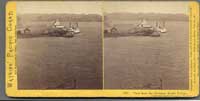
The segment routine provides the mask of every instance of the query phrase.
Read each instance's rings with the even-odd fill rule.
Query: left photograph
[[[17,81],[18,89],[103,89],[103,81],[102,64],[103,60],[102,49],[102,24],[101,3],[96,1],[83,1],[51,1],[31,1],[27,2],[23,1],[23,2],[16,2],[17,8],[16,7],[17,15],[17,24],[16,28],[17,38],[17,45],[16,49],[17,59]]]

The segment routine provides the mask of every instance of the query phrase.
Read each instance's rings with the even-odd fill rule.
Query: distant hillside
[[[86,22],[90,22],[94,21],[98,22],[102,21],[102,16],[97,14],[21,14],[17,16],[19,22],[28,21],[53,21],[57,19],[59,19],[61,21],[71,21]],[[105,20],[136,20],[140,20],[144,18],[148,20],[161,20],[178,21],[188,21],[189,19],[189,17],[187,15],[183,14],[170,14],[152,13],[107,13],[103,16],[105,16]]]
[[[20,21],[52,21],[58,19],[61,21],[77,21],[82,22],[87,21],[85,22],[90,21],[95,21],[100,22],[102,19],[101,15],[95,14],[21,14],[17,16],[19,22]]]
[[[177,21],[188,21],[189,19],[189,17],[187,15],[183,14],[170,14],[154,13],[107,13],[103,16],[105,16],[105,20],[140,20],[144,18],[144,19],[151,20],[162,20]]]

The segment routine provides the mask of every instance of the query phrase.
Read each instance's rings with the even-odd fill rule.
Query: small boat
[[[78,22],[74,23],[74,24],[70,22],[69,25],[69,29],[71,32],[72,30],[74,34],[77,34],[81,32],[78,25]]]
[[[162,27],[157,21],[156,24],[156,30],[161,33],[166,33],[167,31],[167,29],[165,27],[165,21],[163,21],[162,23]]]
[[[76,34],[80,33],[80,29],[79,28],[75,28],[74,30],[73,28],[74,33]]]

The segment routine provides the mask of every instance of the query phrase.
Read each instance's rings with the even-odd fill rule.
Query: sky
[[[122,12],[139,13],[174,13],[179,13],[188,14],[189,6],[189,2],[181,1],[133,1],[135,2],[130,1],[126,1],[122,2],[116,1],[115,2],[111,1],[108,1],[104,3],[104,12],[110,13],[117,12]]]
[[[17,13],[25,14],[28,13],[63,13],[88,14],[102,14],[102,12],[107,13],[121,12],[140,13],[180,13],[187,14],[188,12],[189,7],[189,3],[184,1],[138,1],[92,1],[21,1],[17,2]]]
[[[64,13],[69,13],[82,14],[80,13],[89,14],[101,14],[102,12],[101,6],[101,2],[90,1],[25,1],[18,1],[16,5],[17,5],[17,13],[23,14],[32,13]]]

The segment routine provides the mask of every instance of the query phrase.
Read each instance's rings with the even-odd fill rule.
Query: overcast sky
[[[105,9],[104,11],[109,13],[114,12],[124,12],[141,13],[180,13],[187,14],[188,12],[189,6],[189,2],[181,1],[133,1],[135,2],[127,1],[123,2],[115,1],[116,2],[110,1],[108,1],[104,3],[104,9]]]
[[[173,1],[175,2],[169,1],[123,1],[124,2],[120,1],[50,1],[52,2],[46,1],[20,1],[18,2],[17,3],[17,12],[20,13],[24,14],[25,13],[73,13],[78,14],[82,13],[89,14],[102,14],[102,11],[107,13],[120,12],[143,13],[179,13],[188,14],[189,4],[188,2],[180,1]]]
[[[23,13],[21,14],[28,13],[73,13],[78,14],[82,13],[89,14],[91,13],[96,14],[101,14],[102,12],[101,6],[101,2],[96,2],[90,1],[92,2],[84,1],[29,1],[23,2],[25,1],[20,1],[18,2],[17,3],[17,13]]]

